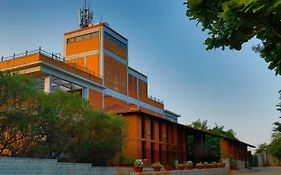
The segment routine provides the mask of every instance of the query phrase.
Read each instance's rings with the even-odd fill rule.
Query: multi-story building
[[[221,139],[222,151],[220,155],[224,158],[229,158],[244,161],[247,159],[247,146],[252,146],[240,141],[222,137],[211,133],[201,131],[178,123],[178,118],[180,115],[165,109],[163,102],[149,96],[148,93],[148,80],[147,76],[129,66],[128,47],[128,40],[123,36],[114,30],[106,23],[98,23],[84,26],[80,29],[68,32],[64,34],[64,56],[56,55],[45,51],[40,48],[34,51],[27,51],[21,54],[15,54],[11,57],[1,58],[0,67],[1,71],[9,70],[27,74],[37,79],[41,87],[46,93],[50,93],[55,90],[60,89],[71,92],[77,92],[84,98],[88,99],[93,108],[101,110],[119,113],[128,121],[127,145],[123,149],[123,154],[128,157],[146,159],[147,165],[153,162],[159,161],[164,163],[171,160],[185,161],[190,160],[197,162],[209,160],[210,154],[205,143],[205,138],[207,134]]]

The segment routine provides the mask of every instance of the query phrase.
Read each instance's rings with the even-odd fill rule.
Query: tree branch
[[[278,32],[277,29],[276,30],[274,26],[271,27],[271,28],[274,34],[281,40],[281,33]]]

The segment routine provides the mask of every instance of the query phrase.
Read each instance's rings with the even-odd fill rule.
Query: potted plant
[[[174,161],[171,160],[166,163],[172,168],[170,169],[176,169],[177,167],[177,163]]]
[[[208,169],[210,166],[211,165],[207,162],[204,162],[203,164],[203,168]]]
[[[184,164],[178,164],[177,167],[177,169],[182,170],[184,170],[185,166]]]
[[[202,164],[204,163],[199,162],[201,163],[196,163],[196,168],[198,169],[202,169],[204,165]]]
[[[166,165],[164,166],[165,170],[166,171],[171,171],[172,167],[170,165]]]
[[[156,163],[151,164],[151,166],[155,172],[159,172],[161,170],[162,166],[160,162],[156,162]]]
[[[220,164],[216,162],[212,163],[214,164],[214,168],[219,168],[220,166]]]
[[[222,168],[226,165],[224,163],[220,162],[218,163],[217,164],[218,168]]]
[[[135,172],[140,173],[144,170],[143,169],[144,164],[142,160],[143,159],[136,159],[134,162],[134,168]]]
[[[193,168],[193,162],[192,161],[188,161],[185,165],[188,170],[192,170]]]

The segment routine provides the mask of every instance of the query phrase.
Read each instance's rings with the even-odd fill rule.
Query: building
[[[146,165],[159,161],[164,163],[175,160],[184,161],[192,160],[195,162],[200,162],[223,159],[223,160],[234,159],[239,160],[242,168],[247,160],[247,147],[251,145],[240,141],[222,137],[211,133],[201,131],[178,123],[178,119],[180,115],[165,109],[164,103],[148,95],[148,80],[147,76],[129,66],[128,49],[128,39],[123,36],[110,27],[107,23],[101,23],[93,24],[82,21],[86,18],[91,18],[91,13],[81,20],[81,28],[64,34],[64,56],[47,52],[40,48],[36,50],[1,58],[0,67],[0,71],[16,71],[23,74],[27,74],[38,80],[41,89],[47,93],[52,93],[52,91],[59,89],[66,91],[79,93],[84,98],[88,99],[93,108],[106,111],[115,112],[121,115],[129,122],[127,146],[123,148],[123,154],[128,157],[136,159],[139,158],[146,159]],[[221,154],[211,156],[206,143],[206,136],[216,137],[220,139],[221,147]]]

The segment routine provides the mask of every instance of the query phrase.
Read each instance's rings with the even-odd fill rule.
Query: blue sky
[[[94,11],[94,22],[105,21],[113,28],[129,39],[129,65],[147,75],[149,79],[149,94],[164,100],[166,108],[182,115],[179,122],[189,124],[197,119],[208,120],[211,127],[216,123],[235,130],[239,139],[255,145],[265,142],[269,142],[273,125],[280,115],[276,110],[276,105],[279,101],[278,92],[281,88],[280,76],[275,76],[274,72],[267,69],[267,65],[259,56],[251,50],[251,46],[259,41],[253,40],[243,46],[242,51],[219,50],[206,51],[203,42],[207,35],[201,31],[201,28],[185,16],[185,8],[182,0],[144,0],[140,1],[124,0],[91,0],[91,5]],[[78,9],[83,5],[83,0],[0,0],[0,56],[7,56],[27,50],[35,49],[40,46],[50,52],[63,52],[63,33],[78,28]]]

